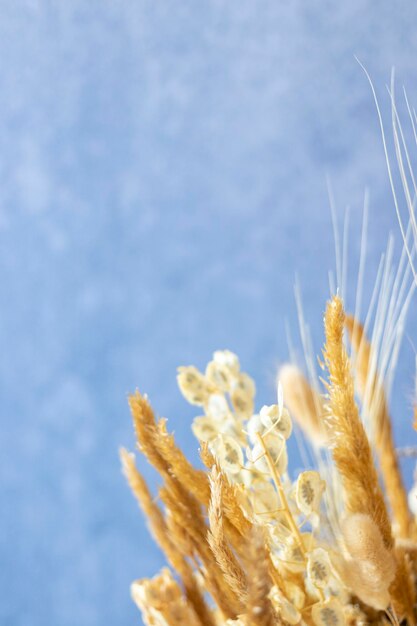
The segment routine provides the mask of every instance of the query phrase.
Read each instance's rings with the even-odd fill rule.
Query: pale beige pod
[[[350,558],[345,562],[343,577],[348,587],[364,602],[378,610],[385,610],[390,602],[389,587],[394,578],[396,570],[396,564],[394,556],[386,549],[380,532],[376,524],[367,514],[353,514],[346,518],[342,524],[343,539]]]
[[[311,386],[301,371],[297,366],[290,364],[286,364],[280,368],[277,378],[282,387],[285,403],[292,417],[315,446],[322,447],[326,442],[326,435],[323,421],[324,409],[322,398]]]

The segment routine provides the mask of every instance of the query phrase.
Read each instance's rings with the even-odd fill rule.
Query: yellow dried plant
[[[329,626],[416,623],[415,596],[417,566],[414,510],[409,508],[394,442],[382,377],[369,365],[372,347],[358,321],[346,316],[341,298],[335,295],[327,305],[324,321],[325,340],[323,354],[327,373],[324,392],[315,389],[297,366],[287,365],[280,370],[276,405],[265,405],[255,412],[255,384],[242,370],[237,356],[227,350],[215,352],[204,373],[193,366],[178,368],[178,385],[185,398],[200,410],[191,427],[199,442],[203,469],[193,467],[168,431],[166,419],[157,419],[147,398],[137,392],[129,398],[138,449],[158,472],[162,480],[156,501],[136,466],[134,456],[122,448],[120,452],[124,474],[169,565],[157,577],[132,583],[132,595],[147,626],[263,626],[286,625]],[[292,417],[305,432],[322,461],[319,467],[307,467],[293,481],[288,470],[287,442],[293,431]],[[328,506],[333,492],[326,483],[329,477],[343,487],[336,506]],[[372,412],[377,435],[368,436],[360,411]],[[354,363],[350,358],[345,343],[345,328],[355,351]],[[363,401],[356,403],[355,385]]]

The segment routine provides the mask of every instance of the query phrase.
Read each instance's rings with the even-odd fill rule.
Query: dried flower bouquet
[[[129,398],[138,449],[157,470],[163,481],[155,500],[135,464],[134,456],[123,449],[121,455],[124,472],[132,490],[144,512],[154,538],[165,553],[169,566],[154,578],[134,581],[131,592],[146,624],[154,626],[271,626],[275,624],[330,626],[358,624],[416,623],[416,565],[417,535],[415,493],[411,495],[411,509],[399,466],[382,377],[377,368],[373,348],[358,320],[345,314],[341,298],[337,295],[328,302],[324,319],[325,341],[322,367],[327,371],[322,392],[295,365],[286,365],[279,371],[277,404],[255,411],[255,383],[241,370],[237,356],[228,351],[216,351],[204,374],[191,366],[178,369],[178,384],[185,398],[203,413],[193,420],[192,429],[199,442],[204,471],[193,467],[175,443],[164,419],[156,419],[147,398],[137,393]],[[292,432],[293,419],[309,438],[317,459],[316,469],[306,469],[292,482],[287,471],[287,441]],[[347,351],[347,338],[353,352]]]

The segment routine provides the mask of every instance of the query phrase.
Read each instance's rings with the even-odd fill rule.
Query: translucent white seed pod
[[[344,614],[342,606],[338,600],[334,598],[331,598],[326,601],[315,604],[312,608],[312,618],[316,626],[343,626],[345,622]]]
[[[261,418],[259,414],[253,414],[249,419],[245,427],[250,441],[254,446],[258,441],[257,437],[257,433],[261,434],[266,430],[262,423]]]
[[[228,392],[231,384],[232,375],[229,369],[224,365],[213,360],[208,363],[206,370],[206,377],[209,382],[213,385],[213,387],[223,392]]]
[[[209,393],[209,386],[204,376],[193,366],[183,366],[178,368],[177,382],[182,393],[189,403],[196,405],[201,406],[207,401]]]
[[[348,604],[351,597],[351,593],[347,589],[339,577],[335,575],[331,575],[327,589],[328,593],[333,597],[337,597],[342,605],[345,606]]]
[[[246,476],[247,472],[242,471],[238,472],[230,471],[228,468],[224,467],[224,470],[227,476],[229,483],[232,485],[238,486],[245,487],[246,482],[245,484]]]
[[[322,600],[322,591],[314,585],[313,584],[310,579],[306,576],[304,580],[304,587],[308,598],[310,603],[319,602]]]
[[[308,577],[315,587],[323,589],[328,585],[332,572],[330,561],[327,551],[322,548],[316,548],[307,555],[307,575]]]
[[[283,597],[282,599],[281,606],[279,612],[283,620],[289,624],[294,625],[299,624],[301,618],[301,614],[297,609],[290,601]]]
[[[301,619],[301,614],[297,609],[280,591],[277,586],[273,586],[270,591],[269,596],[273,606],[277,611],[283,620],[289,624],[294,625],[298,624]]]
[[[222,421],[217,421],[219,433],[225,434],[230,436],[240,443],[242,447],[246,445],[247,441],[245,434],[242,430],[240,423],[235,419],[232,413]]]
[[[285,581],[285,590],[286,596],[291,603],[300,611],[304,608],[306,599],[306,595],[299,585],[291,581]]]
[[[285,439],[279,436],[272,434],[268,434],[262,438],[269,456],[279,475],[280,475],[286,472],[288,463],[288,459]],[[248,460],[254,464],[255,468],[264,473],[270,473],[270,469],[264,449],[263,445],[259,442],[257,442],[249,453]]]
[[[231,390],[235,391],[239,389],[241,392],[245,392],[249,397],[253,399],[256,393],[256,388],[254,380],[246,373],[240,372],[236,377],[232,378],[231,385]]]
[[[258,481],[253,484],[253,490],[251,493],[250,498],[252,505],[254,514],[260,518],[260,521],[267,521],[271,516],[274,517],[278,511],[280,504],[278,494],[271,483],[267,481]]]
[[[269,534],[272,547],[276,549],[281,549],[288,545],[288,543],[292,535],[292,531],[291,526],[288,520],[288,515],[283,511],[275,513],[273,523],[269,527]]]
[[[222,351],[218,351],[214,352],[213,356],[213,360],[220,365],[225,366],[230,372],[236,376],[238,375],[240,368],[240,364],[237,355],[228,350],[224,350]]]
[[[243,452],[238,442],[232,437],[225,435],[219,435],[212,443],[212,447],[213,453],[217,459],[222,469],[231,474],[238,474],[241,472],[244,462]]]
[[[296,573],[305,572],[306,564],[306,560],[304,554],[306,550],[308,552],[314,549],[315,545],[315,539],[311,533],[306,532],[300,534],[303,546],[301,546],[298,538],[292,534],[284,547],[280,552],[280,556],[282,564],[289,571]]]
[[[260,412],[261,421],[269,433],[270,432],[278,433],[287,440],[289,438],[292,432],[292,423],[291,418],[287,410],[283,406],[281,410],[278,405],[263,406]]]
[[[259,472],[255,469],[251,463],[246,463],[242,471],[244,478],[244,483],[248,489],[248,490],[252,488],[255,483],[259,481],[264,481],[265,479],[264,475]]]
[[[282,565],[289,571],[295,573],[300,573],[305,571],[305,561],[304,557],[303,552],[299,544],[295,544],[286,547],[283,551],[282,556]]]
[[[308,471],[300,473],[298,477],[295,488],[295,499],[297,506],[302,513],[307,516],[319,511],[321,497],[326,485],[319,475],[317,471]]]
[[[225,395],[218,393],[208,395],[204,405],[205,410],[207,415],[211,417],[218,422],[222,422],[226,419],[231,418],[231,412],[228,404]]]
[[[206,416],[199,416],[194,419],[191,427],[194,434],[199,441],[206,442],[210,442],[218,436],[219,432],[218,423],[210,417]]]
[[[253,413],[254,405],[253,398],[245,391],[237,387],[231,394],[231,401],[234,409],[237,415],[242,419],[248,419]]]

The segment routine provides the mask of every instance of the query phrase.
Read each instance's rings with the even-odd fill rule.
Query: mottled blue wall
[[[126,626],[141,623],[129,596],[130,580],[156,572],[164,560],[150,541],[142,519],[119,471],[118,445],[134,446],[125,395],[137,386],[149,394],[159,412],[167,417],[187,451],[197,448],[189,429],[194,410],[180,397],[175,380],[176,364],[204,365],[214,349],[226,347],[240,353],[243,368],[257,377],[260,404],[273,401],[276,365],[287,356],[284,322],[287,317],[295,335],[294,276],[298,272],[317,350],[321,344],[321,317],[328,290],[327,270],[334,267],[333,240],[325,175],[331,176],[339,218],[348,203],[351,207],[351,254],[356,263],[364,188],[371,190],[368,276],[372,274],[390,229],[398,230],[389,190],[377,118],[368,83],[354,57],[356,53],[371,73],[389,123],[389,101],[384,87],[395,64],[400,88],[405,83],[412,101],[416,99],[417,6],[413,1],[289,2],[266,1],[72,0],[0,1],[0,477],[1,519],[0,548],[0,623],[9,626]],[[406,441],[414,356],[409,348],[401,362],[402,379],[394,389],[399,438]],[[293,448],[293,468],[299,456]]]

